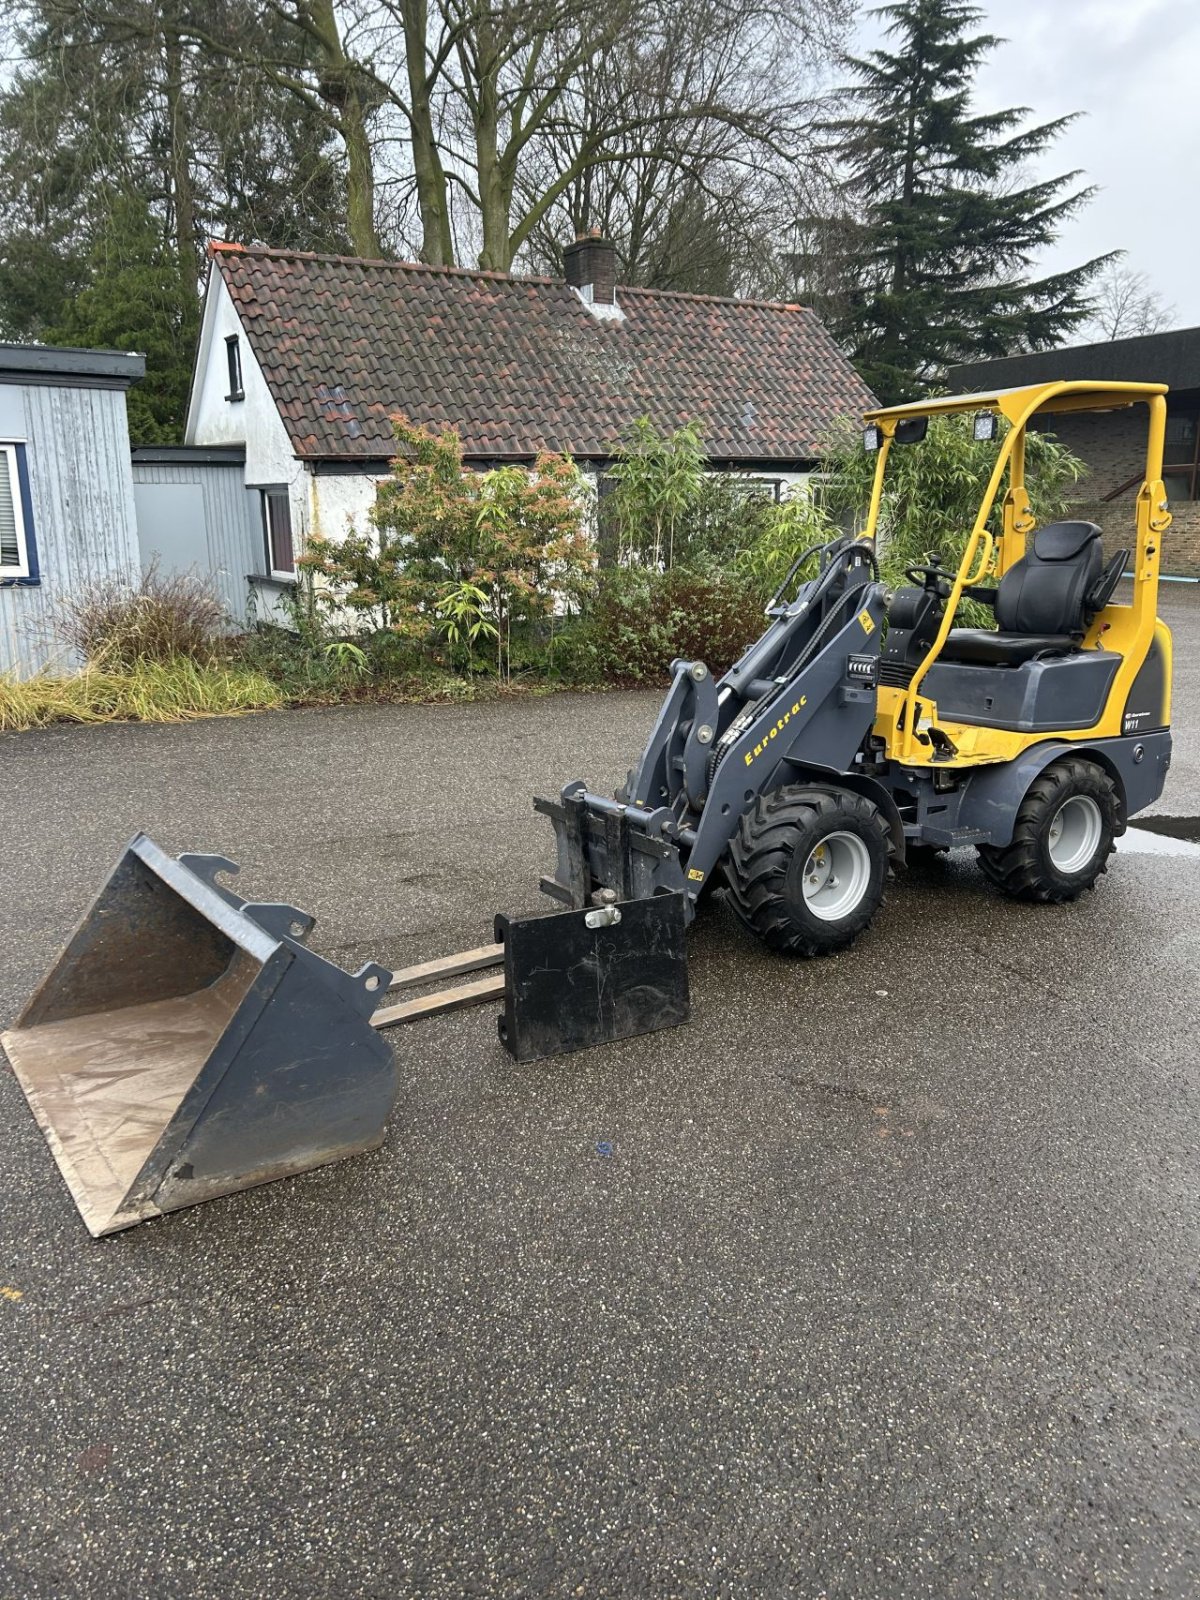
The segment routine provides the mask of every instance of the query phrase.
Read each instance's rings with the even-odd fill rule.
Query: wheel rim
[[[1098,849],[1103,831],[1103,817],[1096,799],[1086,795],[1073,795],[1066,800],[1053,817],[1047,838],[1050,861],[1056,870],[1065,875],[1075,873],[1088,865]]]
[[[801,882],[804,904],[814,916],[823,921],[837,921],[851,913],[866,896],[871,880],[871,857],[865,842],[859,835],[844,830],[827,834],[814,848],[805,863]]]

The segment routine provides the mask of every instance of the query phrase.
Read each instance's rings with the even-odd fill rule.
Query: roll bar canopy
[[[1028,419],[1041,410],[1068,411],[1102,411],[1126,407],[1168,393],[1166,384],[1056,380],[1052,382],[953,396],[939,396],[891,407],[878,408],[864,413],[864,422],[884,424],[905,419],[987,410],[998,411],[1014,423]]]

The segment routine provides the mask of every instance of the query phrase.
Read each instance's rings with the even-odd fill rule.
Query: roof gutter
[[[125,388],[145,375],[145,357],[140,354],[101,350],[21,344],[0,344],[0,383],[34,383],[84,387]]]

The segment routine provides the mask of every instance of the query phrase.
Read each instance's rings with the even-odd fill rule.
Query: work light
[[[863,446],[865,451],[872,452],[880,449],[881,439],[881,432],[877,425],[868,425],[863,430]]]
[[[973,437],[976,442],[987,442],[995,439],[997,431],[997,419],[994,413],[987,411],[975,413],[973,420]]]

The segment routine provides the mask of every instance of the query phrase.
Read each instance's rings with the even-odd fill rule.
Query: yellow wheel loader
[[[871,412],[865,419],[864,444],[879,452],[869,513],[861,537],[838,540],[799,559],[768,606],[768,629],[717,683],[702,663],[674,662],[672,688],[644,753],[615,802],[568,784],[557,803],[535,802],[551,815],[558,837],[558,870],[543,887],[572,906],[671,891],[684,894],[689,912],[719,874],[741,919],[781,953],[814,954],[845,947],[865,928],[881,902],[890,865],[913,847],[974,846],[986,875],[1014,897],[1066,901],[1095,884],[1128,817],[1158,799],[1170,761],[1171,636],[1156,614],[1161,537],[1171,521],[1161,475],[1166,403],[1163,385],[1057,382],[986,394],[943,398]],[[971,414],[977,439],[994,439],[1007,421],[957,572],[934,565],[909,570],[910,585],[887,595],[874,553],[891,450],[922,447],[931,417]],[[1099,527],[1082,520],[1035,527],[1025,483],[1025,430],[1039,414],[1122,408],[1145,405],[1148,418],[1145,472],[1126,546],[1104,555]],[[994,629],[956,626],[964,597],[992,610]],[[1127,566],[1134,580],[1130,604],[1114,598]]]
[[[839,538],[799,558],[768,605],[764,633],[718,681],[702,661],[672,663],[671,684],[643,754],[613,798],[571,781],[556,799],[534,801],[556,830],[557,866],[541,885],[566,908],[542,917],[496,920],[496,944],[393,973],[373,962],[351,976],[305,948],[313,919],[292,906],[241,900],[224,881],[234,866],[219,856],[169,857],[139,835],[3,1044],[85,1219],[95,1234],[379,1144],[396,1090],[395,1060],[378,1030],[487,1000],[503,1000],[499,1039],[518,1060],[530,1060],[677,1024],[689,1015],[685,931],[703,894],[720,884],[744,924],[783,955],[821,955],[850,945],[879,909],[890,870],[913,848],[974,847],[985,874],[1005,893],[1043,903],[1070,900],[1095,884],[1128,818],[1160,796],[1170,760],[1171,636],[1156,614],[1161,539],[1170,521],[1162,474],[1166,386],[1061,382],[877,410],[867,415],[864,443],[879,452],[870,509],[862,536]],[[889,596],[875,556],[886,472],[893,448],[920,448],[931,417],[969,413],[979,440],[1004,433],[957,571],[934,564],[909,571],[910,584]],[[1103,554],[1100,528],[1082,520],[1035,527],[1024,479],[1026,427],[1041,414],[1140,406],[1148,413],[1146,465],[1127,545]],[[957,626],[964,597],[991,609],[995,628]],[[1115,598],[1127,567],[1134,583],[1128,603]]]

